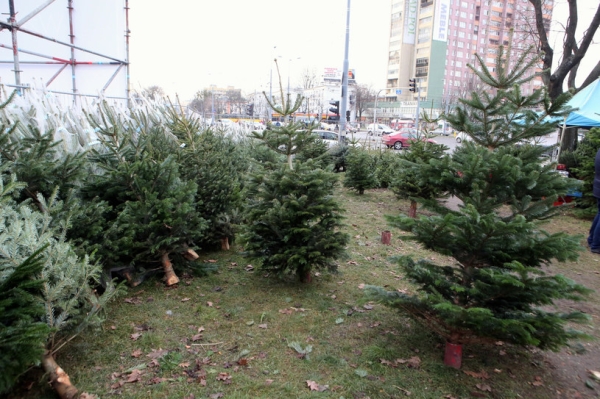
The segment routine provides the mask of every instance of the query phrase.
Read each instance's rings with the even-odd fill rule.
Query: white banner
[[[447,42],[448,31],[450,12],[450,0],[437,0],[435,3],[434,28],[432,40]]]
[[[403,33],[403,43],[408,44],[415,44],[415,40],[417,23],[418,0],[405,0],[405,13]]]

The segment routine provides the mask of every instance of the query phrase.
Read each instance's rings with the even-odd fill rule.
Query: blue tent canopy
[[[566,120],[566,125],[568,126],[588,128],[596,127],[600,127],[600,77],[598,79],[573,96],[573,98],[566,104],[569,106],[576,109],[576,110],[570,113]]]

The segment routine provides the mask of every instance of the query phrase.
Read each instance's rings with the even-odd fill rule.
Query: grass
[[[408,211],[408,202],[397,200],[388,190],[372,190],[361,196],[340,188],[339,195],[347,212],[347,231],[352,238],[347,250],[348,258],[339,261],[339,274],[314,276],[312,284],[285,282],[266,275],[255,266],[253,272],[245,271],[249,262],[239,255],[239,248],[235,246],[229,251],[201,254],[201,261],[215,260],[219,267],[218,273],[200,278],[179,272],[182,281],[177,287],[168,288],[159,280],[148,280],[113,303],[107,311],[107,319],[101,330],[91,331],[73,341],[58,355],[57,360],[80,390],[106,397],[117,395],[122,398],[217,398],[281,398],[403,398],[409,393],[411,398],[545,398],[554,397],[559,388],[540,352],[505,345],[492,347],[468,346],[463,349],[463,369],[457,370],[443,366],[443,341],[403,315],[377,304],[366,303],[360,284],[373,284],[395,289],[414,290],[389,258],[397,253],[439,259],[440,255],[426,251],[410,241],[404,241],[402,232],[393,229],[391,246],[381,244],[381,231],[389,229],[383,215]],[[10,398],[56,398],[54,394],[36,373],[24,377],[22,384]],[[584,232],[588,222],[562,216],[548,224],[548,229],[564,229],[570,232]],[[585,273],[598,264],[586,254],[582,261],[557,266],[572,274]],[[396,359],[406,360],[419,357],[420,367],[410,367]],[[490,378],[480,380],[463,372],[486,372]],[[589,305],[597,312],[600,298],[594,293]],[[314,381],[323,391],[309,389],[306,381]],[[132,378],[134,368],[142,371],[138,379]],[[593,335],[600,335],[592,326],[588,328]]]

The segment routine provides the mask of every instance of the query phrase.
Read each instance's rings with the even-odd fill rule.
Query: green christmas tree
[[[434,166],[428,161],[441,158],[447,149],[444,145],[431,143],[419,140],[412,143],[410,147],[398,156],[390,185],[391,190],[401,199],[410,199],[409,217],[415,218],[417,213],[417,198],[428,199],[434,199],[439,198],[442,194],[439,187],[434,183],[429,181],[429,177],[436,174],[429,170]]]
[[[229,243],[235,238],[236,225],[240,223],[239,212],[243,202],[242,192],[249,164],[249,159],[245,145],[248,139],[238,138],[237,142],[233,138],[213,129],[203,129],[197,120],[189,118],[177,111],[175,107],[169,106],[166,111],[169,128],[178,139],[179,146],[176,152],[181,171],[182,178],[196,183],[197,188],[196,199],[196,209],[199,214],[208,224],[203,236],[196,244],[206,247],[213,247],[219,242],[222,249],[229,249]]]
[[[106,282],[102,295],[98,294],[96,290],[100,283],[101,266],[87,257],[78,257],[70,243],[65,240],[66,233],[63,229],[53,228],[51,214],[60,213],[63,204],[57,200],[56,190],[47,200],[39,194],[36,203],[41,205],[42,212],[31,206],[31,201],[17,203],[13,198],[24,185],[16,184],[14,173],[8,185],[4,186],[4,179],[0,179],[0,316],[0,366],[3,371],[0,380],[0,391],[6,390],[27,367],[40,364],[48,374],[50,382],[61,397],[76,397],[77,389],[70,383],[68,375],[58,365],[54,359],[55,353],[86,328],[101,323],[100,313],[107,303],[119,291],[110,281]],[[0,172],[6,171],[7,165],[0,165]]]
[[[545,117],[564,114],[568,96],[560,97],[551,104],[542,89],[526,96],[519,86],[533,77],[524,75],[535,63],[525,61],[526,52],[516,61],[514,70],[506,69],[508,63],[500,46],[496,62],[496,75],[492,74],[480,58],[478,68],[471,68],[489,89],[461,101],[461,105],[448,118],[454,129],[466,132],[472,139],[440,159],[430,159],[427,180],[440,192],[452,195],[463,203],[456,210],[441,206],[435,199],[418,199],[434,216],[415,219],[404,216],[389,217],[391,224],[411,234],[410,238],[418,242],[426,248],[451,257],[456,261],[452,264],[440,264],[428,259],[415,261],[410,257],[400,257],[399,262],[407,275],[419,288],[416,294],[388,291],[381,287],[369,287],[367,295],[389,306],[405,311],[454,344],[497,340],[555,350],[581,334],[567,328],[567,322],[586,320],[585,315],[578,312],[566,313],[554,312],[547,307],[558,299],[582,300],[589,290],[560,275],[550,275],[541,269],[553,261],[575,260],[581,247],[579,238],[562,232],[550,233],[543,230],[543,222],[557,213],[552,205],[558,195],[576,187],[577,183],[556,173],[554,164],[545,164],[541,156],[546,149],[533,145],[514,145],[551,132],[555,128]]]
[[[359,195],[363,195],[365,190],[378,187],[379,185],[376,173],[376,159],[367,151],[361,148],[351,148],[346,157],[347,170],[345,175],[344,186],[355,190]]]
[[[578,145],[576,149],[572,152],[575,163],[570,169],[571,175],[575,178],[580,179],[583,183],[581,188],[582,196],[576,200],[577,207],[575,210],[575,214],[581,217],[593,218],[598,211],[596,198],[593,195],[593,183],[595,175],[595,157],[597,152],[600,147],[600,128],[594,128],[587,132],[584,138]]]
[[[248,185],[248,192],[246,206],[246,226],[243,234],[245,250],[250,257],[259,260],[263,269],[280,274],[294,273],[300,281],[310,281],[310,270],[324,268],[334,271],[336,267],[334,260],[342,255],[348,239],[347,235],[341,232],[342,209],[333,194],[337,181],[335,174],[319,168],[314,160],[310,159],[305,162],[294,162],[294,156],[315,140],[311,133],[312,126],[307,129],[303,124],[290,122],[280,127],[269,125],[267,129],[260,133],[255,132],[254,136],[263,142],[269,149],[285,156],[285,163],[272,164],[266,167],[256,168]],[[271,107],[286,118],[292,115],[301,105],[302,97],[298,96],[295,102],[291,102],[289,93],[285,99],[280,81],[281,102],[278,106],[270,101]]]
[[[130,120],[116,114],[105,106],[100,120],[92,119],[97,128],[100,145],[92,150],[90,159],[99,170],[86,181],[82,194],[92,210],[87,216],[98,214],[101,221],[92,230],[82,227],[79,239],[98,252],[107,268],[131,265],[141,272],[155,268],[156,263],[162,265],[167,285],[176,284],[179,280],[173,268],[172,258],[193,260],[198,257],[193,250],[196,242],[203,239],[207,224],[198,211],[199,204],[196,199],[197,185],[182,178],[179,165],[177,161],[178,141],[160,121],[152,121],[146,113],[133,114]],[[140,282],[130,277],[130,283],[135,284]]]

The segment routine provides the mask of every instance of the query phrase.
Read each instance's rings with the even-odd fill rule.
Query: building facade
[[[501,44],[509,53],[512,67],[520,54],[527,51],[527,57],[536,57],[538,41],[536,34],[534,11],[528,0],[391,0],[391,25],[390,30],[386,101],[391,102],[413,101],[417,99],[417,93],[409,91],[409,79],[415,78],[420,89],[418,95],[422,101],[433,104],[435,108],[441,109],[447,104],[455,103],[456,99],[465,97],[478,88],[477,77],[467,65],[479,66],[475,54],[480,56],[491,72],[495,73],[495,61]],[[552,16],[553,0],[549,0],[545,3],[544,14],[545,20],[549,27]],[[522,86],[522,90],[527,94],[543,84],[538,78]],[[533,74],[540,69],[533,68],[528,74]]]

